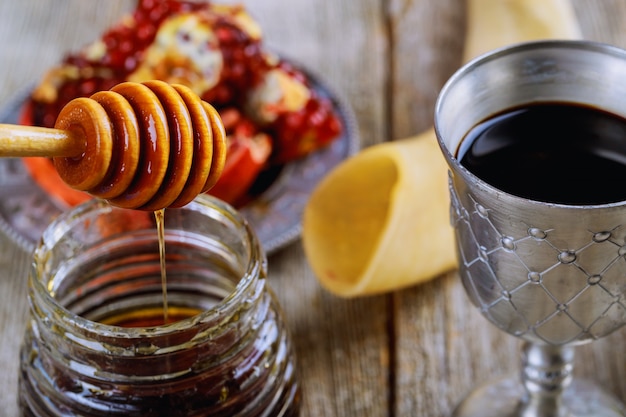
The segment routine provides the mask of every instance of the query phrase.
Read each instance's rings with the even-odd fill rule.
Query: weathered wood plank
[[[354,300],[344,300],[331,295],[321,288],[307,264],[300,243],[296,244],[269,258],[270,281],[283,305],[296,343],[304,389],[302,417],[333,416],[386,416],[389,409],[388,386],[389,382],[388,365],[388,298],[383,296]],[[269,44],[280,53],[301,63],[320,76],[336,91],[348,100],[356,113],[363,147],[385,140],[388,135],[386,120],[387,44],[382,2],[375,0],[352,2],[337,2],[333,0],[318,0],[307,2],[286,2],[279,0],[268,0],[263,2],[247,1],[251,13],[260,21]]]
[[[513,337],[499,331],[485,320],[470,304],[454,272],[429,283],[394,294],[396,362],[395,416],[446,416],[458,401],[477,385],[497,376],[517,372],[519,368],[519,342]],[[626,331],[622,330],[602,340],[579,348],[576,363],[577,376],[593,379],[622,398],[626,398],[625,386],[626,372],[623,357],[625,349]],[[615,1],[591,2],[575,0],[574,5],[586,38],[615,44],[624,47],[625,41],[626,3]],[[422,85],[417,85],[411,95],[426,108],[434,99]],[[405,8],[401,18],[411,20],[405,15],[412,11],[419,13],[423,12],[419,1],[400,2]],[[411,133],[411,122],[398,115],[394,120],[397,125],[392,130]],[[397,93],[392,99],[406,104],[407,98]],[[396,72],[400,71],[400,65],[396,65]],[[400,87],[408,82],[399,82]],[[399,53],[395,59],[403,58]]]
[[[465,3],[458,0],[443,0],[439,1],[417,0],[410,1],[390,0],[388,8],[388,20],[391,48],[389,68],[390,89],[388,98],[389,108],[391,113],[389,118],[391,135],[388,140],[399,139],[415,135],[431,127],[433,123],[434,103],[439,91],[447,79],[461,63],[461,58],[465,25]]]

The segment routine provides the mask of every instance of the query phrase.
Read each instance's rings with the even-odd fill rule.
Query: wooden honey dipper
[[[98,92],[87,98],[77,98],[69,102],[61,111],[53,128],[0,124],[0,157],[37,156],[52,157],[60,177],[71,187],[108,201],[118,207],[153,211],[168,207],[181,207],[201,193],[208,191],[216,182],[224,167],[226,152],[226,137],[223,124],[217,111],[185,86],[168,84],[161,81],[154,80],[141,83],[124,82],[107,91]]]

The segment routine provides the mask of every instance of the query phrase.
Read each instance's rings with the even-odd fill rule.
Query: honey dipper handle
[[[79,156],[84,152],[85,146],[85,140],[77,138],[70,131],[48,128],[7,124],[0,124],[0,157],[26,157],[31,156],[54,157],[74,157]]]

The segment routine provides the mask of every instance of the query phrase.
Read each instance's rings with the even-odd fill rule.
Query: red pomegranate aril
[[[79,68],[83,68],[89,66],[87,59],[81,56],[76,56],[70,55],[65,58],[63,62],[66,64],[75,66]]]
[[[155,21],[161,21],[164,17],[168,15],[169,9],[168,3],[166,2],[162,2],[157,4],[159,5],[154,7],[149,11],[149,16],[150,20]]]
[[[123,68],[129,73],[131,72],[137,67],[138,63],[137,58],[134,56],[129,56],[125,59]]]
[[[218,26],[214,28],[214,30],[215,34],[220,44],[225,45],[227,45],[235,41],[233,31],[228,28],[224,26]]]
[[[255,125],[249,120],[242,118],[236,126],[233,135],[241,137],[253,137],[257,133],[257,129]]]
[[[147,44],[151,43],[156,33],[156,29],[154,25],[150,23],[142,22],[137,25],[136,34],[137,39],[140,46],[143,47],[147,46]]]
[[[44,127],[52,127],[55,125],[56,121],[56,115],[54,114],[58,113],[55,108],[52,110],[48,109],[44,109],[44,114],[42,118],[42,123]]]
[[[104,36],[102,40],[104,43],[106,47],[107,51],[109,51],[114,50],[117,46],[117,42],[118,44],[116,37],[114,33],[109,32]]]
[[[220,116],[222,120],[223,125],[228,135],[242,119],[242,114],[237,108],[233,107],[228,107],[220,110]]]
[[[142,10],[148,11],[154,8],[157,4],[161,2],[163,0],[140,0],[137,7],[137,11]]]
[[[114,68],[123,68],[126,56],[123,54],[112,51],[111,50],[108,54],[103,57],[102,61],[104,65]]]
[[[88,79],[86,80],[81,82],[78,86],[78,90],[80,95],[83,96],[88,96],[92,94],[96,91],[97,85],[96,81],[93,79]]]
[[[246,72],[247,72],[246,68],[244,64],[240,62],[237,62],[230,66],[230,72],[229,76],[230,78],[239,79],[245,76]]]
[[[298,111],[296,112],[291,112],[284,115],[283,117],[285,129],[290,130],[296,130],[304,124],[305,120],[305,113],[302,111]]]
[[[309,122],[308,124],[312,127],[316,129],[318,129],[323,126],[327,119],[327,114],[322,110],[320,109],[309,114]]]
[[[120,39],[117,50],[121,53],[124,54],[128,55],[134,52],[135,50],[135,45],[133,41],[133,39],[127,39]]]

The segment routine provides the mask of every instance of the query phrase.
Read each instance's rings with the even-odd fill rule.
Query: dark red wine
[[[573,205],[602,204],[626,200],[626,119],[598,109],[570,103],[545,103],[511,109],[496,115],[475,126],[462,141],[457,156],[462,165],[482,180],[503,191],[522,197],[545,202]]]

